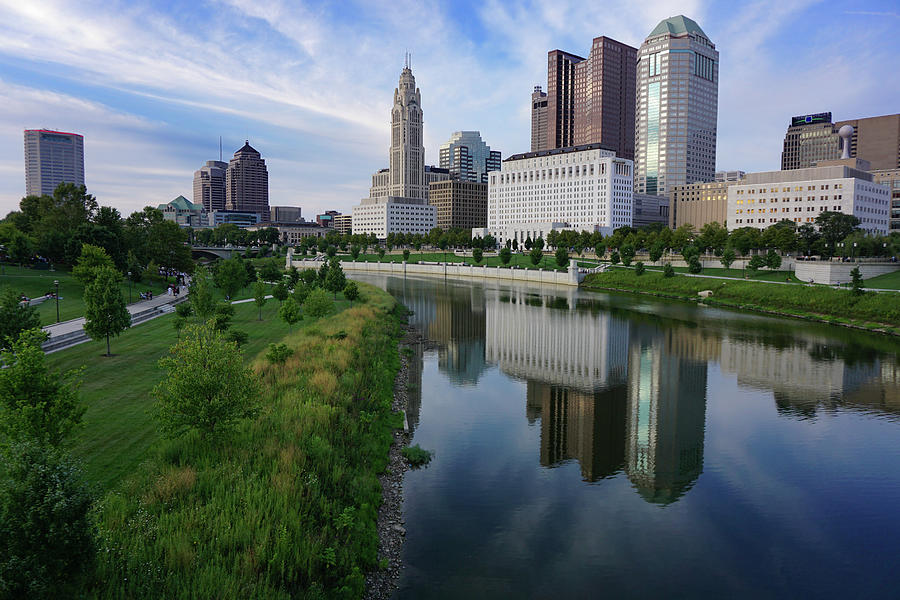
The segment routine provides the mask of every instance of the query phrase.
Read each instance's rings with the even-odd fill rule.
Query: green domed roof
[[[654,37],[659,35],[668,34],[676,36],[688,33],[698,34],[709,40],[709,38],[695,21],[682,15],[678,15],[666,19],[660,22],[650,33],[647,37]]]

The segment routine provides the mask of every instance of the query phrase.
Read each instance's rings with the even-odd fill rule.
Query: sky
[[[479,130],[487,144],[505,156],[530,150],[530,95],[535,84],[546,88],[546,52],[558,48],[586,57],[593,38],[602,34],[637,47],[659,21],[681,13],[697,21],[720,52],[717,169],[752,171],[778,169],[784,133],[792,115],[831,111],[835,120],[900,113],[900,10],[895,0],[819,2],[809,0],[703,1],[471,0],[457,2],[254,0],[216,0],[123,2],[116,0],[0,0],[0,216],[16,209],[24,191],[23,129],[41,127],[84,134],[87,191],[124,214],[183,195],[191,200],[193,172],[209,160],[218,159],[221,136],[225,161],[247,140],[264,155],[269,169],[271,206],[301,206],[305,219],[332,208],[346,213],[368,193],[372,172],[388,166],[390,108],[406,51],[422,95],[427,165],[438,163],[438,147],[457,130]]]

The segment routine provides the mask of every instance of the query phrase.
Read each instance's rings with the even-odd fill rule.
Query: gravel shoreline
[[[383,474],[379,477],[383,493],[383,502],[379,509],[377,523],[379,542],[378,560],[381,564],[388,563],[386,568],[373,570],[366,575],[366,591],[363,597],[367,600],[388,600],[396,589],[403,566],[401,559],[405,531],[402,506],[403,502],[403,477],[409,466],[401,453],[402,448],[408,445],[412,434],[406,429],[398,429],[393,434],[393,442],[390,449],[388,466]],[[410,363],[418,358],[400,350],[424,341],[420,334],[413,328],[407,325],[398,348],[401,365],[395,380],[393,402],[392,407],[394,411],[407,411],[408,403],[408,388],[410,376]]]

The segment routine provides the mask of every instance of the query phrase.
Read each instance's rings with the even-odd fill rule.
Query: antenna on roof
[[[223,159],[222,140],[222,136],[220,136],[219,143],[220,157],[220,161],[221,163]]]

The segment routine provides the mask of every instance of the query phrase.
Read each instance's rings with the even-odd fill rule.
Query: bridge
[[[191,247],[192,258],[212,258],[230,259],[235,253],[242,254],[248,249],[244,246],[235,246],[231,245],[221,246],[204,246],[196,245]]]

